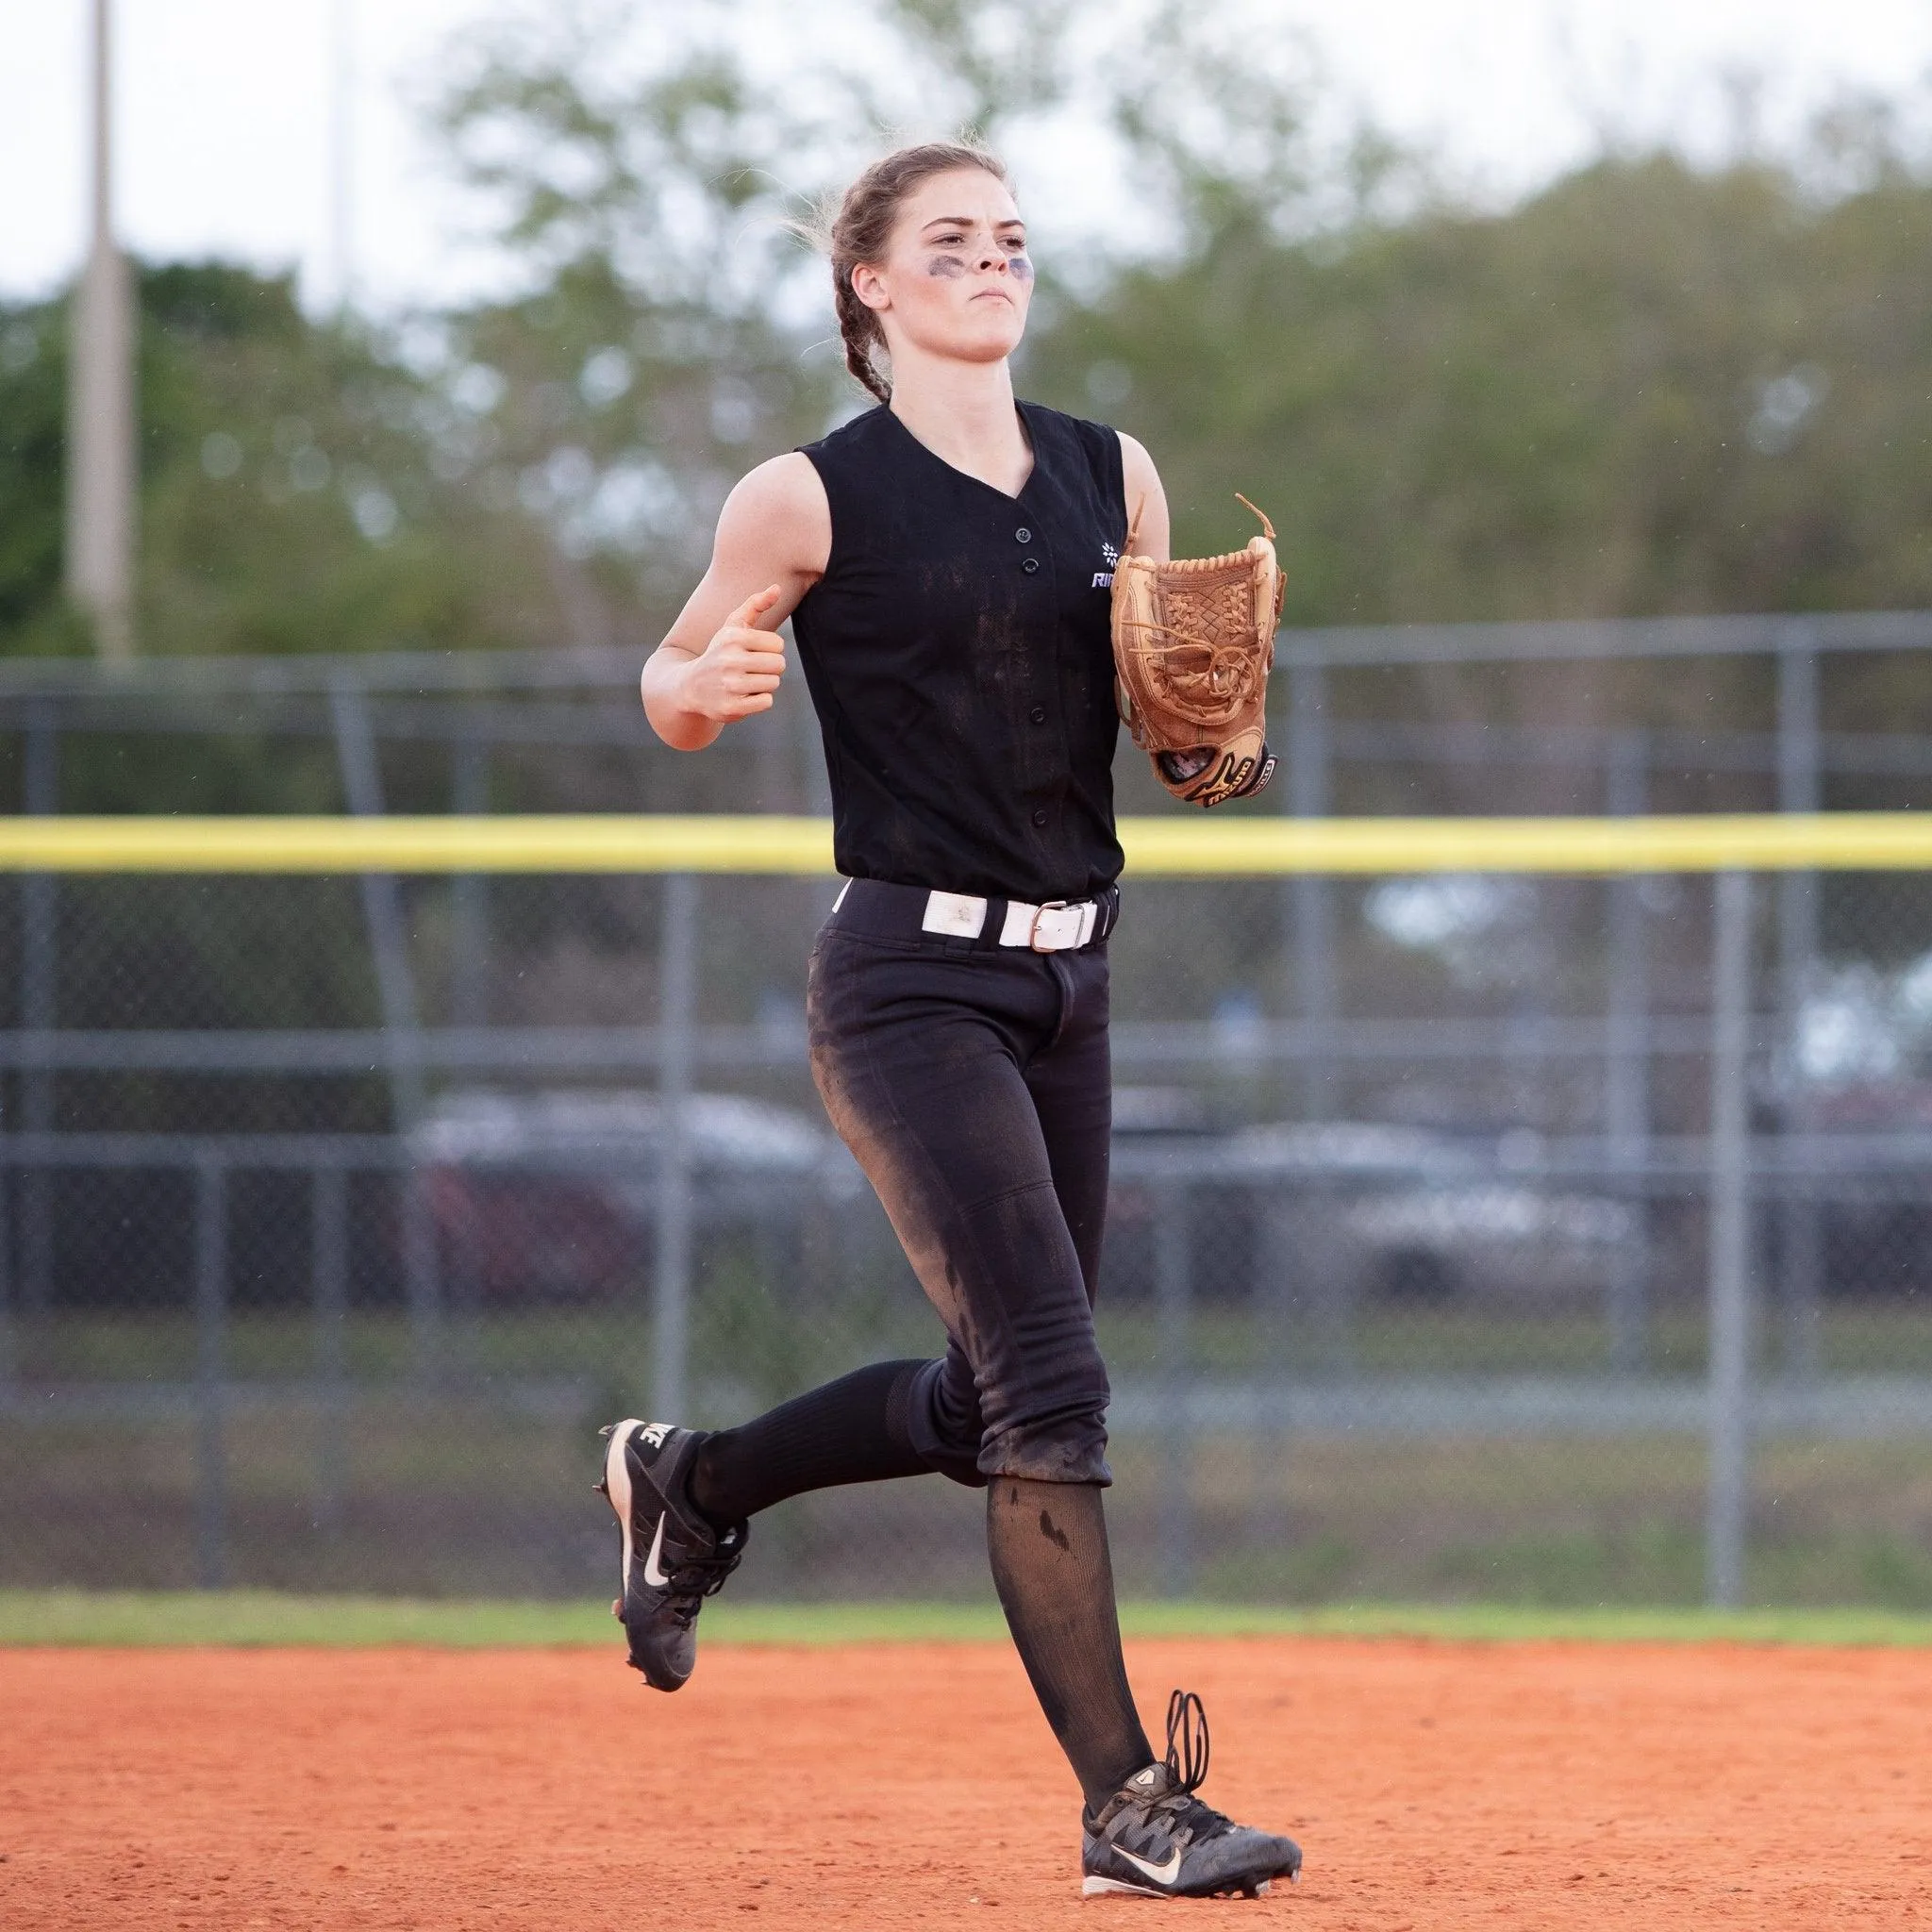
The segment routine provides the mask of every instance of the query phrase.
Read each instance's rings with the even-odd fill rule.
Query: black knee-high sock
[[[907,1426],[908,1398],[914,1374],[926,1364],[919,1359],[875,1363],[801,1395],[742,1425],[714,1434],[699,1449],[689,1482],[690,1494],[701,1514],[724,1528],[791,1496],[819,1489],[924,1474],[929,1468],[913,1447]]]
[[[1072,1764],[1090,1807],[1097,1807],[1154,1757],[1135,1707],[1124,1671],[1100,1486],[1046,1482],[994,1476],[988,1491],[988,1540],[993,1577],[1017,1649],[1050,1725]]]

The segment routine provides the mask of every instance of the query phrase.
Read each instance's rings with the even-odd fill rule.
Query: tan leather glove
[[[1176,797],[1206,808],[1257,791],[1267,783],[1276,764],[1265,742],[1265,696],[1284,589],[1268,517],[1236,493],[1262,522],[1265,535],[1254,537],[1244,551],[1209,558],[1158,563],[1145,557],[1123,554],[1115,567],[1111,596],[1111,630],[1118,707],[1136,744],[1148,753],[1160,782]]]

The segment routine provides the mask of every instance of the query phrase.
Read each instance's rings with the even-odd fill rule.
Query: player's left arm
[[[1124,432],[1118,432],[1122,452],[1125,500],[1134,553],[1163,563],[1171,559],[1171,533],[1169,510],[1164,490],[1153,459],[1142,444]]]

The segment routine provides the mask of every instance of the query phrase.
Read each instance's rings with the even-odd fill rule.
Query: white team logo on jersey
[[[1104,541],[1101,548],[1107,570],[1093,574],[1091,587],[1108,589],[1111,588],[1113,568],[1117,562],[1119,554],[1115,546]]]

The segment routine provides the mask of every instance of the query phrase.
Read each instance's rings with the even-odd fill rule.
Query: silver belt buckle
[[[1041,903],[1035,909],[1029,931],[1028,944],[1031,951],[1043,954],[1067,949],[1057,945],[1040,943],[1040,926],[1042,916],[1048,912],[1066,909],[1069,902],[1061,901]]]

